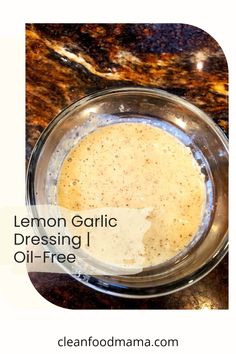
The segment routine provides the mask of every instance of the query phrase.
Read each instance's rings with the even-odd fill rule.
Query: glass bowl
[[[145,121],[163,128],[173,134],[191,149],[205,176],[206,190],[206,206],[202,223],[197,234],[187,247],[176,256],[169,260],[154,267],[147,268],[137,274],[115,275],[108,275],[104,269],[100,269],[100,264],[92,264],[93,271],[88,273],[80,263],[72,264],[68,263],[60,265],[63,269],[85,285],[105,293],[122,297],[143,298],[158,296],[168,294],[190,285],[199,280],[213,269],[226,254],[228,247],[227,231],[228,227],[228,143],[227,139],[221,130],[206,114],[185,100],[161,90],[146,88],[126,87],[124,88],[114,88],[97,92],[75,102],[61,112],[55,117],[44,131],[35,146],[29,163],[27,175],[27,203],[33,217],[40,217],[39,205],[56,205],[56,191],[58,175],[64,159],[83,133],[84,127],[94,113],[98,117],[111,116],[105,124],[102,118],[99,126],[124,121]],[[58,252],[58,248],[51,245],[46,248],[53,253]],[[39,234],[45,233],[45,229],[39,228]]]

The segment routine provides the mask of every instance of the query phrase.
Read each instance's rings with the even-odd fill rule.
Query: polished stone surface
[[[221,264],[205,277],[195,284],[185,289],[172,294],[156,298],[146,299],[126,299],[112,296],[100,293],[81,284],[70,276],[65,274],[39,273],[29,273],[30,278],[35,287],[41,295],[54,304],[63,307],[73,309],[206,309],[228,309],[228,258],[225,257]]]
[[[26,138],[26,159],[29,159],[32,149],[43,130],[60,110],[74,101],[99,89],[121,86],[145,86],[163,89],[186,99],[206,112],[222,129],[227,134],[228,132],[228,102],[227,97],[228,75],[226,59],[221,49],[215,40],[205,32],[195,27],[181,24],[176,25],[160,24],[106,24],[102,25],[92,24],[41,24],[33,25],[29,23],[26,27]],[[228,305],[228,263],[226,258],[209,274],[202,280],[190,287],[177,293],[159,298],[146,300],[125,300],[97,293],[74,280],[67,275],[31,273],[30,276],[36,289],[48,300],[60,306],[71,308],[133,308],[198,309],[205,308],[226,309]]]

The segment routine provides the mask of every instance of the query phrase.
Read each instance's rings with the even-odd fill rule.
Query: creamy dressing
[[[143,250],[142,259],[145,259],[143,266],[152,266],[170,259],[186,247],[193,238],[201,224],[203,211],[205,204],[205,186],[204,177],[190,149],[175,137],[162,129],[143,123],[120,123],[101,127],[90,133],[79,141],[77,145],[70,151],[62,165],[58,181],[57,192],[58,205],[71,210],[86,210],[96,208],[153,208],[147,219],[151,222],[151,226],[143,237]],[[119,249],[115,249],[118,254]]]

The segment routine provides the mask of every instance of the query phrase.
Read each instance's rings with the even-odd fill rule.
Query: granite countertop
[[[145,86],[163,89],[186,99],[206,112],[222,129],[227,135],[228,131],[228,102],[227,98],[228,72],[226,59],[217,42],[205,32],[195,27],[181,24],[73,24],[27,24],[26,29],[26,155],[27,162],[38,138],[43,130],[60,110],[74,101],[100,89],[123,86]],[[204,308],[228,309],[228,259],[227,255],[214,270],[200,281],[188,288],[167,296],[151,299],[138,300],[117,298],[99,293],[81,284],[67,274],[29,273],[30,278],[38,292],[51,302],[62,307],[77,309],[131,309],[135,308],[146,309],[200,309]]]

